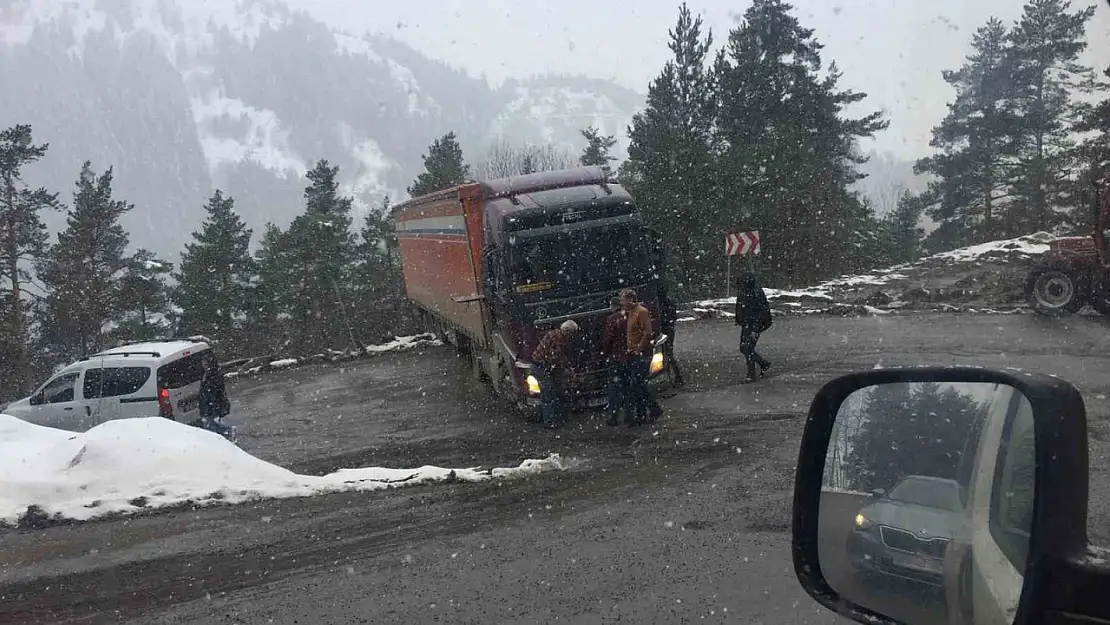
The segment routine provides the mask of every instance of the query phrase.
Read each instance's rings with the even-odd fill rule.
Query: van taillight
[[[165,388],[158,389],[159,416],[170,419],[174,418],[173,408],[171,403],[169,390]]]

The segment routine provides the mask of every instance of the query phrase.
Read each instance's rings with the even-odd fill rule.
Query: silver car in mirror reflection
[[[854,519],[854,529],[849,535],[846,548],[855,572],[862,575],[876,574],[903,578],[938,586],[943,585],[943,565],[945,552],[951,539],[961,536],[965,530],[966,522],[961,503],[961,488],[955,480],[913,474],[901,480],[886,494],[879,495],[877,500],[861,509]]]

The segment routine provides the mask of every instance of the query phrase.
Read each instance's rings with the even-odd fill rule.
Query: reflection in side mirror
[[[911,625],[931,623],[1006,624],[1013,622],[1021,595],[1032,521],[1035,483],[1034,422],[1031,404],[1021,392],[1010,386],[987,382],[898,382],[860,387],[840,404],[827,450],[818,516],[817,546],[820,568],[832,589],[850,602]]]

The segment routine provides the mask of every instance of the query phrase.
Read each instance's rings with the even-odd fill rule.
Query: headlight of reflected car
[[[874,524],[871,520],[865,517],[862,513],[858,513],[855,518],[855,528],[858,530],[866,530],[871,528]]]

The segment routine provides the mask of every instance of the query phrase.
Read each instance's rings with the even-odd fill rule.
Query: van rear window
[[[134,393],[141,389],[150,377],[151,369],[147,367],[119,367],[117,368],[91,368],[86,370],[83,385],[83,393],[85,398],[103,398],[120,396]]]
[[[178,360],[162,365],[157,372],[157,382],[159,388],[177,389],[201,381],[204,373],[204,356],[207,350],[195,353]]]

